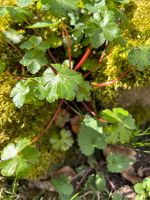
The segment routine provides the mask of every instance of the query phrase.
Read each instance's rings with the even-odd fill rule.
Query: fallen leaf
[[[71,126],[72,130],[74,133],[78,133],[80,129],[81,123],[81,118],[77,115],[71,119]]]
[[[74,170],[69,166],[65,166],[61,168],[55,172],[52,173],[52,176],[55,178],[57,178],[61,176],[62,175],[64,175],[70,178],[74,177],[76,174]]]
[[[119,145],[107,145],[107,146],[106,150],[105,148],[103,152],[106,158],[110,153],[111,152],[117,154],[122,154],[122,155],[127,157],[127,158],[132,160],[136,160],[136,157],[137,153],[131,148],[126,147]]]

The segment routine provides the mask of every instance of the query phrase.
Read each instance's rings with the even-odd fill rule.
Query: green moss
[[[20,60],[20,56],[16,50],[16,49],[11,46],[11,45],[6,42],[3,36],[3,32],[5,31],[13,25],[13,21],[11,17],[10,17],[8,13],[6,16],[0,17],[0,52],[1,52],[0,56],[0,60],[4,62],[7,69],[11,69],[11,71],[15,71],[16,69],[15,64]],[[14,4],[15,2],[15,0],[0,0],[0,6],[9,6]]]
[[[30,138],[31,140],[38,134],[42,131],[50,118],[56,107],[56,104],[48,104],[46,103],[42,106],[28,105],[24,106],[20,109],[17,109],[12,102],[12,100],[10,97],[10,91],[16,82],[10,74],[5,72],[2,77],[1,75],[0,82],[1,85],[0,90],[0,145],[0,151],[7,144],[14,141],[24,137]],[[37,147],[41,153],[40,159],[38,164],[33,168],[32,172],[29,177],[30,179],[34,179],[47,173],[48,170],[51,170],[52,166],[62,163],[63,159],[64,153],[53,150],[50,144],[49,139],[52,132],[60,132],[56,128],[52,127],[48,133],[38,142]]]
[[[1,83],[0,92],[0,143],[0,148],[2,148],[5,144],[11,140],[12,140],[19,136],[20,137],[24,137],[26,136],[32,138],[42,130],[47,121],[51,115],[53,111],[53,107],[46,104],[45,105],[40,107],[32,105],[27,105],[21,108],[22,109],[17,109],[14,105],[11,98],[10,97],[10,92],[16,81],[12,78],[10,74],[7,75],[10,77],[4,76],[3,78],[1,77],[0,85]]]
[[[101,64],[99,72],[94,75],[94,79],[96,78],[95,82],[105,82],[113,80],[117,78],[127,69],[131,69],[131,71],[121,80],[110,86],[104,88],[100,88],[96,89],[96,98],[103,101],[104,107],[109,105],[114,106],[116,103],[116,96],[120,89],[128,89],[140,87],[150,84],[150,68],[142,72],[138,71],[133,67],[129,66],[127,56],[128,52],[120,53],[123,49],[122,47],[118,45],[113,48],[111,55],[107,56],[102,64]],[[130,47],[138,45],[145,44],[150,45],[150,9],[150,0],[132,0],[130,3],[125,5],[124,10],[129,22],[129,29],[124,31],[123,35],[127,40],[127,47]]]

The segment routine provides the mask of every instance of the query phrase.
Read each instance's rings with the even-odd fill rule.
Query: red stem
[[[81,102],[82,104],[85,108],[92,116],[96,117],[96,113],[89,108],[84,102]]]
[[[82,58],[81,59],[75,67],[74,70],[77,71],[83,64],[87,59],[91,52],[92,48],[93,47],[89,46],[86,51]]]
[[[45,129],[41,132],[38,134],[40,135],[38,135],[32,140],[32,144],[33,144],[39,141],[43,135],[45,135],[50,128],[57,116],[64,101],[65,100],[61,100],[57,109],[54,114],[52,118]]]
[[[90,83],[94,86],[99,87],[103,87],[111,85],[119,81],[126,76],[126,74],[131,70],[127,69],[121,76],[113,80],[108,82],[98,83]]]
[[[72,56],[71,55],[71,43],[69,35],[67,30],[64,24],[63,27],[67,40],[68,44],[68,50],[69,64],[69,68],[71,69]]]
[[[102,53],[98,62],[98,64],[101,64],[106,54],[104,49],[104,51]]]
[[[96,119],[103,123],[106,122],[108,122],[102,118],[97,118],[96,114],[97,115],[93,110],[92,110],[83,102],[81,102],[82,104],[85,108],[92,116],[96,117]]]

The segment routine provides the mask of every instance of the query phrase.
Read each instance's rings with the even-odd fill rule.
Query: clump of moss
[[[1,16],[0,19],[0,50],[1,54],[0,55],[0,59],[5,65],[7,69],[11,69],[11,71],[15,71],[17,69],[14,67],[16,63],[20,60],[20,56],[14,47],[13,47],[8,43],[6,42],[4,38],[3,33],[5,31],[13,25],[13,21],[10,15],[8,14],[4,15],[6,16]],[[10,6],[14,5],[16,1],[14,0],[0,0],[0,6]]]
[[[110,86],[104,88],[100,88],[96,89],[96,98],[97,98],[103,101],[104,106],[112,105],[113,107],[116,103],[116,97],[120,89],[129,89],[139,87],[150,84],[150,69],[147,69],[142,72],[137,70],[133,67],[129,66],[127,56],[128,52],[120,53],[124,49],[120,45],[116,45],[113,49],[110,55],[106,57],[100,68],[99,72],[94,75],[94,78],[96,78],[96,82],[105,82],[113,80],[117,78],[125,71],[129,69],[130,71],[123,79]],[[150,45],[150,39],[149,35],[150,31],[150,0],[144,0],[142,1],[138,0],[132,0],[130,3],[125,5],[124,11],[128,19],[129,25],[129,30],[124,30],[123,35],[127,40],[127,47],[137,46],[143,44]]]
[[[41,107],[33,105],[28,105],[24,106],[20,109],[17,109],[14,105],[11,98],[10,97],[10,92],[12,88],[16,82],[11,75],[12,74],[8,74],[8,76],[2,76],[0,82],[1,85],[0,90],[0,142],[0,150],[8,141],[13,140],[18,137],[24,137],[26,136],[31,138],[33,137],[41,131],[47,122],[53,111],[53,107],[48,105],[49,104],[45,104]]]

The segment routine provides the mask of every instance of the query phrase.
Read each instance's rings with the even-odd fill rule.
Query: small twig
[[[50,128],[57,116],[64,101],[65,100],[61,100],[57,109],[54,114],[52,118],[45,129],[38,135],[32,140],[32,144],[33,144],[39,141],[43,135],[45,135]]]
[[[11,42],[8,43],[18,52],[18,53],[22,58],[23,55],[20,49],[15,45]]]
[[[111,81],[100,83],[90,83],[94,86],[97,87],[105,87],[113,84],[119,81],[126,76],[126,74],[131,70],[127,69],[121,76]]]
[[[48,54],[54,63],[57,63],[57,61],[50,50],[50,49],[46,52],[48,52]]]
[[[85,53],[81,59],[75,67],[74,70],[77,71],[84,63],[86,61],[92,50],[92,48],[93,47],[89,46],[86,51]]]
[[[72,58],[71,53],[71,43],[70,39],[66,26],[65,27],[64,23],[62,23],[62,26],[64,30],[67,40],[68,44],[68,50],[69,64],[69,68],[71,69]]]
[[[58,75],[58,71],[52,66],[50,65],[51,70],[53,71],[55,75]]]
[[[95,117],[98,121],[103,122],[101,123],[108,122],[102,118],[99,118],[95,115],[98,115],[92,110],[83,102],[81,102],[82,104],[91,115]]]
[[[76,110],[65,100],[64,99],[64,103],[75,113],[80,116],[82,115]]]
[[[88,191],[82,195],[80,195],[80,197],[81,199],[89,195],[89,194],[93,194],[93,191]]]
[[[110,180],[108,176],[106,176],[106,178],[110,186],[113,190],[114,192],[116,189],[116,188],[112,181]]]
[[[85,108],[92,116],[96,117],[96,113],[89,108],[84,102],[81,102],[82,104]]]
[[[95,170],[93,168],[89,168],[91,169],[88,169],[84,176],[82,178],[74,191],[74,195],[77,191],[78,193],[78,191],[80,188],[84,183],[89,175],[93,173]]]
[[[38,31],[36,29],[32,28],[35,33],[39,36],[41,36],[39,32],[38,34]],[[25,22],[30,26],[31,26],[31,23],[26,20]]]

